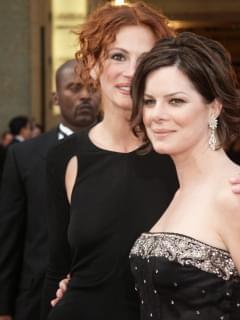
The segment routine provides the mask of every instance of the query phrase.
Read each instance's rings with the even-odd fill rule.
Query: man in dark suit
[[[46,196],[46,178],[45,174],[47,153],[52,146],[56,144],[58,140],[68,135],[94,123],[97,117],[97,97],[81,84],[77,78],[75,71],[76,62],[72,60],[62,65],[56,73],[56,93],[55,98],[60,107],[61,117],[58,128],[31,140],[11,146],[8,151],[3,174],[0,203],[0,320],[37,320],[40,316],[40,302],[43,283],[48,258],[46,213],[47,209]]]

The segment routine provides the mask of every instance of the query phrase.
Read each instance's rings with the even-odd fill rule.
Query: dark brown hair
[[[170,37],[160,40],[150,52],[145,54],[137,68],[132,84],[132,95],[133,103],[132,124],[135,134],[143,134],[146,144],[149,144],[142,118],[143,101],[146,81],[149,74],[154,71],[160,68],[170,66],[175,66],[185,74],[198,92],[208,104],[217,99],[222,103],[222,109],[218,118],[219,124],[217,129],[220,145],[223,146],[227,145],[240,134],[240,93],[236,75],[231,64],[231,60],[230,55],[222,45],[218,42],[205,37],[188,32],[184,32],[175,37]]]
[[[165,16],[158,10],[154,9],[142,2],[135,2],[137,3],[117,6],[110,3],[108,3],[98,8],[89,16],[87,20],[76,33],[78,36],[80,47],[76,54],[76,58],[82,62],[82,67],[78,69],[80,77],[84,83],[96,84],[91,78],[90,73],[91,69],[98,63],[98,75],[101,73],[103,60],[107,55],[107,47],[115,41],[116,35],[121,27],[136,25],[142,25],[150,28],[156,37],[156,41],[164,37],[169,36],[174,34],[173,30],[168,26],[168,22]]]

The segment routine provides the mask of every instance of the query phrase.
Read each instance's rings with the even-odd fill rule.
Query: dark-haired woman
[[[140,236],[133,247],[130,254],[133,274],[141,301],[141,319],[168,320],[187,320],[200,319],[204,320],[223,319],[240,320],[240,198],[233,194],[228,183],[228,177],[239,173],[240,167],[231,161],[222,149],[229,141],[240,136],[240,93],[229,55],[220,44],[212,40],[190,33],[183,33],[174,38],[162,39],[143,59],[137,69],[133,84],[133,121],[137,130],[142,129],[141,134],[145,133],[145,141],[149,143],[157,153],[170,155],[175,164],[180,186],[169,206],[154,226]]]

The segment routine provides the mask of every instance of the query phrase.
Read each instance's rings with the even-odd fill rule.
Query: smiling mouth
[[[152,130],[152,131],[154,135],[154,136],[159,137],[165,137],[175,132],[172,130]]]
[[[129,86],[117,86],[118,89],[122,94],[130,96],[128,95],[130,95],[130,91],[131,87]]]

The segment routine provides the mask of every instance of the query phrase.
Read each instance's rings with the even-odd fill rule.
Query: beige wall
[[[50,21],[49,10],[49,1],[35,0],[9,0],[0,2],[0,30],[1,28],[0,39],[1,46],[0,55],[0,84],[1,82],[0,91],[1,102],[0,111],[0,132],[6,129],[9,119],[20,114],[24,114],[34,118],[38,122],[45,123],[45,112],[47,100],[46,95],[46,90],[49,86],[47,74],[49,73],[49,68],[50,64],[49,57],[49,46],[50,40],[49,25]]]
[[[52,70],[51,51],[51,10],[50,1],[34,0],[29,0],[30,7],[29,14],[31,23],[30,32],[30,53],[31,61],[29,61],[31,68],[31,80],[32,84],[31,97],[31,115],[36,121],[42,124],[47,128],[52,125],[51,108],[50,94],[51,90],[51,80],[50,75]]]
[[[4,130],[10,118],[16,114],[29,114],[31,107],[31,81],[30,74],[29,53],[30,41],[29,37],[30,23],[28,11],[29,9],[29,5],[28,0],[9,0],[9,1],[0,1],[0,13],[1,17],[0,22],[0,44],[1,42],[0,58],[0,131]]]
[[[1,30],[0,37],[1,48],[0,53],[0,95],[1,99],[0,106],[0,132],[5,129],[10,118],[18,114],[27,114],[35,118],[37,122],[45,124],[46,128],[50,128],[56,124],[59,118],[53,115],[51,99],[53,65],[52,60],[52,25],[51,0],[9,0],[0,2],[0,26]],[[161,0],[146,1],[161,8],[166,15],[177,23],[180,30],[189,30],[208,35],[222,41],[232,52],[235,63],[240,65],[240,0],[234,0]],[[91,11],[100,3],[106,2],[102,0],[88,0],[87,12]],[[77,0],[60,0],[63,6],[66,1],[66,7],[70,8],[70,3]],[[67,56],[59,51],[59,61]],[[70,26],[74,22],[70,20]],[[69,15],[64,18],[70,19]]]

